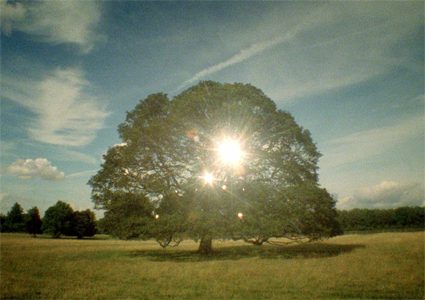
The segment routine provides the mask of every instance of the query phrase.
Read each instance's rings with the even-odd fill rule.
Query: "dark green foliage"
[[[73,233],[74,215],[74,211],[70,205],[62,201],[58,201],[54,206],[49,207],[46,211],[44,216],[43,221],[42,229],[44,233],[51,234],[54,238],[58,238],[62,235],[72,235]]]
[[[27,233],[32,234],[35,238],[37,234],[42,234],[43,232],[41,229],[43,223],[40,216],[39,210],[36,206],[28,210],[26,225],[26,229]]]
[[[26,231],[25,224],[25,216],[23,212],[24,211],[20,204],[16,202],[12,207],[10,211],[8,212],[2,225],[2,232],[24,232]]]
[[[101,234],[112,235],[109,231],[108,229],[108,225],[107,223],[108,219],[106,219],[103,217],[99,219],[97,223],[97,233]]]
[[[44,233],[51,234],[54,238],[58,238],[62,235],[73,236],[77,236],[78,240],[84,237],[90,237],[96,234],[97,224],[95,214],[88,209],[84,211],[74,211],[70,205],[62,201],[58,201],[54,206],[49,207],[44,216],[42,229]]]
[[[96,218],[94,212],[93,212],[88,209],[84,211],[77,211],[74,213],[73,222],[73,231],[72,235],[76,235],[78,239],[82,239],[84,236],[89,237],[94,236],[96,233]]]
[[[299,126],[288,112],[276,109],[276,104],[260,90],[250,85],[236,84],[224,84],[208,81],[199,84],[183,92],[171,101],[162,93],[151,95],[139,103],[133,111],[128,112],[126,120],[118,129],[123,144],[110,148],[104,157],[105,161],[101,170],[87,183],[93,187],[92,198],[97,208],[106,210],[102,226],[114,235],[124,238],[155,238],[164,246],[188,237],[200,242],[201,250],[209,253],[212,239],[219,238],[241,239],[260,244],[274,237],[303,238],[311,240],[332,236],[340,232],[335,216],[335,202],[327,192],[318,186],[317,163],[320,155],[308,131]],[[243,158],[236,166],[223,161],[217,151],[224,140],[236,141],[245,153]],[[212,184],[206,184],[202,178],[206,172],[213,174],[214,180]],[[241,218],[237,217],[239,212],[245,215]]]
[[[395,209],[394,213],[396,221],[396,226],[401,227],[411,227],[416,226],[424,228],[425,224],[425,208],[423,207],[402,207]]]
[[[243,187],[243,194],[238,205],[244,213],[236,229],[237,234],[233,233],[233,238],[238,237],[256,245],[260,245],[265,242],[269,242],[270,237],[286,237],[289,243],[301,240],[308,236],[309,241],[319,239],[325,236],[330,237],[342,234],[339,224],[335,221],[337,214],[334,208],[334,201],[327,191],[314,185],[304,184],[288,187],[279,191],[272,191],[268,186],[261,183]],[[270,197],[274,194],[275,198]]]
[[[0,215],[0,232],[5,232],[4,229],[4,224],[6,220],[6,214],[5,216],[2,212]]]
[[[338,211],[338,220],[342,227],[343,231],[356,231],[375,230],[398,229],[416,228],[421,229],[425,228],[425,207],[401,207],[394,209],[354,209],[346,211],[346,210]]]
[[[154,208],[147,198],[147,197],[142,194],[120,193],[114,193],[104,217],[100,221],[99,225],[103,233],[105,233],[124,239],[128,239],[140,237],[145,238],[149,237],[146,227],[152,218],[152,212]]]

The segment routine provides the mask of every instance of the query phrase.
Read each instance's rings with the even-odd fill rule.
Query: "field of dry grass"
[[[196,253],[197,245],[191,241],[184,242],[177,248],[163,250],[154,242],[107,240],[91,240],[32,238],[28,235],[1,234],[1,298],[38,299],[268,299],[372,299],[424,299],[424,232],[409,233],[386,233],[363,235],[347,235],[334,238],[324,242],[283,247],[264,245],[260,247],[236,242],[214,242],[215,254],[209,257],[201,257]]]

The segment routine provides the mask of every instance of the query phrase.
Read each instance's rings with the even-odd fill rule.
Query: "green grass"
[[[189,241],[183,242],[179,247],[163,250],[154,242],[107,240],[89,240],[32,238],[28,235],[1,234],[1,299],[32,299],[319,299],[424,299],[424,232],[386,233],[363,235],[345,235],[322,242],[282,247],[264,245],[260,247],[237,242],[214,242],[215,253],[207,257],[196,254],[197,244]]]

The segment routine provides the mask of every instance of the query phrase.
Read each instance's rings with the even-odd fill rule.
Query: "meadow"
[[[162,250],[155,242],[127,241],[108,239],[52,239],[42,236],[35,238],[22,234],[1,234],[1,299],[224,299],[424,299],[424,232],[403,232],[339,236],[322,242],[279,247],[270,245],[256,246],[230,241],[214,241],[215,253],[208,257],[196,254],[197,244],[190,241],[183,242],[179,247]]]

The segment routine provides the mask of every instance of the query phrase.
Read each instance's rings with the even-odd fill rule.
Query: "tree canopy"
[[[170,100],[165,93],[151,94],[128,113],[125,122],[120,125],[118,131],[123,143],[110,148],[104,157],[105,161],[98,173],[91,178],[88,184],[92,186],[92,198],[96,208],[106,210],[104,224],[109,224],[108,232],[124,238],[155,238],[163,246],[178,244],[184,237],[200,241],[200,252],[210,252],[212,239],[221,238],[241,239],[258,245],[276,238],[287,238],[286,241],[305,240],[315,240],[341,233],[336,219],[335,202],[326,190],[318,185],[317,165],[320,155],[312,139],[309,131],[299,126],[289,112],[277,109],[275,103],[260,90],[250,85],[238,84],[223,84],[207,81],[190,88]]]
[[[74,211],[70,204],[59,200],[57,203],[46,210],[43,220],[42,229],[44,233],[51,234],[54,238],[58,238],[62,235],[73,236],[77,236],[78,240],[86,236],[90,237],[95,235],[97,230],[96,227],[96,218],[94,213],[88,209],[83,211]]]
[[[6,215],[4,223],[2,227],[2,231],[7,232],[25,232],[25,218],[24,211],[22,207],[19,203],[16,202],[11,208],[7,215]]]
[[[32,234],[35,238],[37,234],[42,234],[43,232],[41,229],[43,223],[40,216],[39,210],[37,206],[34,206],[34,207],[28,210],[26,225],[26,229],[27,233]]]
[[[86,236],[87,237],[91,237],[95,235],[96,233],[96,218],[94,212],[93,212],[88,209],[87,210],[74,212],[73,229],[72,235],[76,235],[78,239],[81,239]]]
[[[67,235],[72,235],[73,231],[74,219],[74,211],[69,204],[62,201],[58,201],[55,205],[52,206],[47,209],[44,216],[43,221],[42,229],[44,233],[52,234],[53,238],[59,238],[62,234]]]

